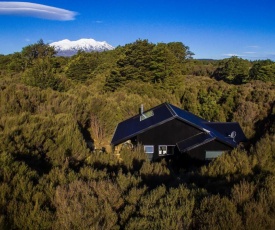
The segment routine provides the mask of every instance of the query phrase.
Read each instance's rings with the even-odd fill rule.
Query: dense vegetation
[[[41,40],[34,44],[23,48],[22,52],[0,56],[0,229],[179,229],[274,229],[275,223],[275,63],[270,60],[249,61],[234,57],[218,61],[210,60],[193,60],[189,47],[179,42],[153,44],[145,40],[139,40],[111,51],[99,53],[81,53],[69,58],[55,56],[55,51]],[[143,103],[147,109],[166,101],[196,114],[206,119],[216,121],[238,121],[249,140],[248,144],[218,158],[207,165],[194,167],[185,163],[184,158],[176,162],[171,161],[149,162],[140,147],[134,150],[123,149],[119,157],[112,153],[109,143],[117,123],[137,113],[138,106]],[[103,146],[105,151],[99,151]]]

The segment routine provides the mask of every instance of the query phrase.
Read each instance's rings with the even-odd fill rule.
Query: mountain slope
[[[66,39],[56,42],[51,43],[50,46],[53,46],[57,52],[58,57],[59,56],[70,56],[74,55],[79,51],[91,52],[95,51],[100,52],[114,49],[114,47],[104,41],[97,41],[93,39],[87,39],[83,38],[75,41],[71,41],[67,39]]]

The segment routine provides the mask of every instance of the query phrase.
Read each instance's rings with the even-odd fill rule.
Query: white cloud
[[[63,21],[74,20],[77,13],[75,12],[59,8],[49,6],[45,5],[27,2],[0,2],[0,15],[14,15],[27,16],[41,18],[51,20],[56,20]]]
[[[231,53],[227,53],[229,54],[223,54],[223,56],[229,56],[227,57],[238,56],[236,57],[244,56],[242,55]]]
[[[256,52],[243,52],[246,54],[256,54]]]

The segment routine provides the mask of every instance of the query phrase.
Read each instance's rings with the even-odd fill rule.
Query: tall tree
[[[155,45],[147,41],[149,40],[138,40],[135,42],[127,45],[123,47],[123,51],[120,56],[116,64],[116,68],[111,72],[109,77],[107,77],[106,82],[105,89],[113,91],[118,87],[122,85],[127,81],[133,80],[137,81],[150,82],[152,78],[151,77],[150,66],[152,58],[152,51]]]
[[[187,45],[186,47],[182,42],[172,42],[167,44],[168,47],[177,59],[181,62],[187,59],[192,59],[192,57],[194,54],[190,49]]]
[[[254,80],[258,80],[275,82],[275,63],[268,59],[269,60],[260,60],[253,64],[253,65],[249,72],[249,79]]]
[[[235,84],[239,84],[244,83],[248,80],[249,74],[250,62],[247,60],[234,56],[232,57],[227,59],[223,59],[220,63],[219,67],[214,72],[212,76],[218,80],[223,80],[226,82]]]
[[[83,82],[89,78],[91,74],[96,68],[97,67],[99,62],[98,57],[98,53],[91,53],[79,52],[78,54],[71,58],[67,66],[66,71],[67,76],[72,79],[75,80]]]
[[[178,68],[177,63],[177,59],[165,43],[160,43],[156,45],[152,51],[152,60],[150,64],[151,75],[152,77],[151,81],[154,83],[164,83],[167,79],[169,77],[173,77],[173,75],[176,75],[180,73],[175,71],[180,68]]]
[[[27,46],[22,49],[22,55],[25,60],[25,66],[27,67],[33,64],[34,61],[38,59],[52,58],[56,53],[55,49],[48,44],[45,44],[43,40],[41,38],[37,43],[30,45]]]
[[[60,80],[54,75],[55,63],[53,58],[56,53],[54,48],[49,45],[44,43],[42,39],[35,44],[24,47],[22,51],[22,58],[25,63],[25,67],[22,79],[24,83],[29,85],[38,87],[45,88],[49,87],[53,89],[61,89],[59,84]]]
[[[114,91],[118,87],[128,81],[139,81],[151,83],[164,83],[169,81],[168,85],[175,84],[173,79],[180,75],[181,75],[180,66],[186,59],[190,58],[193,54],[189,49],[189,47],[183,45],[181,42],[177,43],[160,43],[156,45],[148,42],[148,40],[138,40],[131,44],[127,44],[123,49],[117,62],[116,68],[111,72],[109,77],[107,77],[106,82],[105,89]]]

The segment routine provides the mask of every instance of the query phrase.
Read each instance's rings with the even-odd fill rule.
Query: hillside
[[[269,60],[251,62],[237,57],[220,60],[194,60],[190,48],[179,42],[153,44],[146,40],[141,40],[104,52],[80,52],[70,57],[56,56],[56,50],[42,41],[24,47],[20,53],[0,56],[0,229],[202,229],[273,229],[275,225],[275,99],[274,62]],[[116,126],[119,122],[136,114],[141,103],[148,109],[164,102],[168,102],[189,111],[210,121],[238,121],[249,140],[247,145],[225,154],[207,165],[197,165],[183,157],[174,161],[149,162],[142,150],[138,148],[134,150],[122,149],[119,158],[113,154],[109,144]]]

